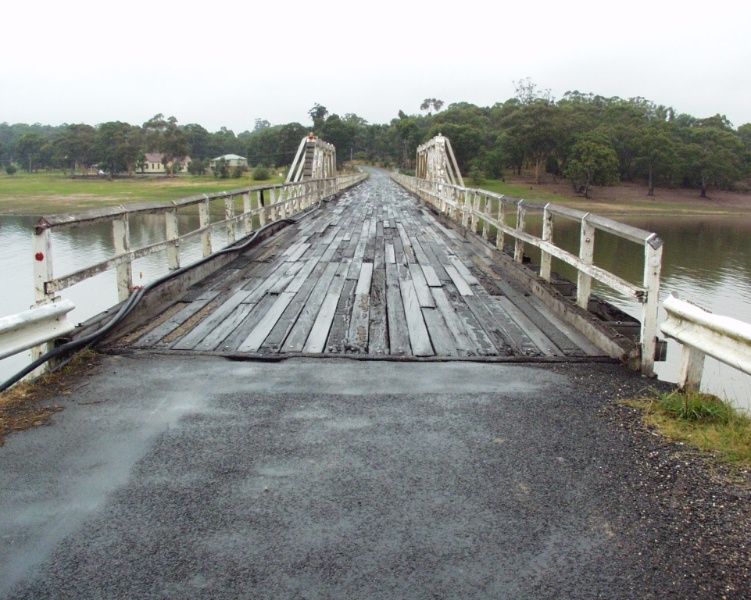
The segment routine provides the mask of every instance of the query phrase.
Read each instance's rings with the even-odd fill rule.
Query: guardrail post
[[[265,206],[263,189],[259,189],[257,193],[257,200],[259,211],[259,216],[260,226],[263,227],[266,225],[266,211]]]
[[[517,215],[516,230],[519,232],[524,232],[526,216],[526,208],[523,203],[523,200],[520,200],[517,206]],[[523,263],[524,255],[524,241],[517,237],[515,241],[514,259],[516,262]]]
[[[580,243],[579,259],[587,265],[593,265],[595,227],[586,220],[589,213],[581,219]],[[591,276],[586,274],[578,270],[577,281],[577,305],[587,311],[591,292]]]
[[[498,214],[497,219],[500,225],[506,225],[506,220],[505,203],[502,195],[498,200]],[[498,229],[496,235],[496,248],[502,252],[504,248],[505,242],[505,237],[504,232],[500,229]]]
[[[472,199],[472,205],[471,228],[472,233],[476,233],[479,217],[478,215],[480,207],[480,198],[478,192],[473,192]]]
[[[243,215],[244,229],[245,235],[250,235],[253,230],[253,226],[251,210],[251,201],[250,192],[245,192],[243,195]]]
[[[179,253],[179,232],[177,207],[165,212],[165,233],[167,241],[175,241],[175,244],[167,247],[168,269],[173,270],[180,268]]]
[[[126,254],[130,251],[129,234],[129,224],[128,213],[124,213],[113,221],[113,235],[115,254],[118,256]],[[121,264],[116,267],[116,278],[119,303],[122,302],[128,298],[131,292],[132,282],[132,263],[129,258],[127,261]]]
[[[483,212],[483,216],[482,239],[488,242],[489,236],[489,231],[488,220],[487,218],[490,214],[490,199],[486,195],[485,200],[485,204]]]
[[[229,221],[234,218],[234,197],[230,195],[230,196],[225,198],[225,219]],[[233,221],[227,223],[226,227],[227,239],[227,245],[232,245],[235,241],[235,225]]]
[[[37,305],[41,305],[46,304],[52,301],[54,294],[47,293],[46,287],[46,283],[53,278],[53,271],[51,251],[51,232],[49,228],[45,227],[37,227],[35,231],[34,240],[34,268],[33,268],[35,292],[35,300]]]
[[[553,244],[553,237],[554,227],[553,214],[548,210],[548,206],[546,205],[543,216],[542,240],[551,244]],[[540,270],[540,276],[544,281],[549,282],[551,278],[552,260],[551,254],[541,249]]]
[[[275,190],[276,189],[272,188],[269,190],[270,198],[269,202],[270,206],[270,219],[272,223],[278,220],[278,208],[276,205],[276,197]]]
[[[663,247],[663,241],[654,233],[645,243],[645,257],[643,286],[646,290],[647,297],[642,307],[641,347],[642,351],[642,373],[647,376],[652,376],[654,372],[654,357],[656,349],[656,339],[659,302],[659,292],[661,269],[661,262]],[[701,361],[703,366],[703,357]]]
[[[200,202],[199,207],[199,226],[201,229],[208,228],[210,223],[210,210],[209,199],[207,196],[206,199]],[[212,252],[211,229],[207,229],[201,233],[203,255],[204,257],[209,256]]]

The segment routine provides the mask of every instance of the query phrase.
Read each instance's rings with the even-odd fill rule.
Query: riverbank
[[[174,200],[204,193],[211,193],[250,186],[283,182],[283,175],[259,183],[247,175],[239,179],[216,179],[211,176],[179,176],[174,178],[143,176],[110,180],[94,177],[72,179],[59,173],[24,174],[19,173],[13,176],[0,175],[0,215],[29,216],[78,212],[89,209],[135,203]],[[539,185],[535,184],[532,175],[519,175],[506,176],[504,180],[486,180],[478,184],[467,178],[466,185],[532,201],[558,203],[589,212],[606,215],[751,215],[751,192],[711,190],[708,198],[700,198],[698,190],[656,188],[654,197],[648,197],[646,186],[628,183],[610,187],[592,186],[589,199],[574,193],[570,184],[566,180],[550,178]]]
[[[75,212],[124,204],[176,200],[187,197],[261,185],[281,183],[285,178],[279,175],[264,181],[254,181],[249,173],[238,179],[217,179],[212,176],[179,176],[170,178],[157,176],[139,176],[118,178],[110,180],[105,177],[78,177],[74,179],[59,173],[47,173],[33,174],[19,173],[14,176],[0,175],[0,215],[33,216]]]
[[[706,198],[701,198],[698,190],[656,188],[654,197],[647,196],[647,187],[641,184],[626,183],[615,186],[592,186],[589,191],[590,198],[574,193],[571,184],[565,180],[549,178],[539,185],[535,184],[533,176],[524,174],[505,177],[504,181],[486,181],[476,184],[469,180],[465,181],[465,185],[484,189],[509,196],[522,198],[529,201],[550,202],[566,205],[583,211],[612,216],[619,215],[687,215],[751,215],[751,191],[739,191],[711,190]]]

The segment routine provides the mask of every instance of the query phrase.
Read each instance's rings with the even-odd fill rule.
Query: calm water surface
[[[618,217],[620,221],[658,233],[665,242],[662,277],[661,300],[672,292],[713,312],[751,322],[751,216],[720,217],[702,216],[698,217]],[[0,274],[3,282],[0,297],[0,317],[26,310],[33,304],[32,239],[33,218],[0,216]],[[63,231],[53,234],[53,252],[55,275],[63,275],[113,254],[111,226],[101,226]],[[63,297],[70,298],[77,307],[71,314],[71,321],[80,322],[117,303],[114,273],[107,272],[64,291]],[[635,245],[598,232],[595,245],[595,263],[634,283],[640,283],[643,269],[640,251]],[[708,358],[704,381],[705,389],[751,409],[751,378]],[[154,243],[163,239],[163,219],[146,215],[129,223],[134,246]],[[134,278],[137,284],[147,283],[166,271],[165,253],[158,253],[134,263]],[[669,341],[668,361],[657,365],[658,377],[673,382],[677,377],[680,347]],[[578,247],[578,227],[556,225],[555,241],[574,252]],[[595,291],[636,318],[640,318],[639,305],[596,285]],[[5,379],[28,362],[28,354],[0,361],[0,379]],[[200,257],[200,241],[181,246],[182,265]],[[570,278],[576,274],[555,260],[553,269]],[[181,222],[181,229],[194,227],[193,223]],[[540,226],[532,222],[530,230]]]

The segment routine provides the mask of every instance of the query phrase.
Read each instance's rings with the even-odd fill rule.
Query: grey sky
[[[751,21],[751,3],[720,0],[708,3],[633,0],[627,3],[582,0],[519,2],[508,5],[486,1],[357,3],[340,1],[256,3],[236,1],[128,4],[76,0],[49,3],[44,0],[31,6],[15,3],[3,8],[3,35],[0,39],[0,121],[53,124],[85,122],[91,124],[119,120],[139,125],[157,113],[175,116],[180,124],[199,123],[213,132],[224,125],[237,133],[252,128],[257,117],[273,123],[310,122],[307,112],[317,102],[340,114],[353,112],[373,123],[388,123],[400,110],[416,114],[424,97],[440,98],[447,104],[464,101],[486,107],[514,96],[514,81],[527,77],[559,99],[568,89],[626,98],[640,96],[701,118],[724,113],[736,127],[751,121],[751,43],[746,32]]]

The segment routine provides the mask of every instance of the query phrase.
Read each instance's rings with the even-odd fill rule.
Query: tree
[[[26,167],[29,173],[36,169],[40,161],[42,150],[48,141],[41,135],[37,133],[26,133],[20,137],[16,145],[16,153],[21,163]]]
[[[257,118],[256,117],[253,132],[258,132],[271,127],[271,123],[268,120]]]
[[[670,133],[667,123],[654,122],[641,129],[637,137],[637,151],[636,162],[642,171],[646,171],[648,190],[648,196],[654,196],[655,183],[661,179],[672,180],[672,175],[678,172],[680,166],[676,143]]]
[[[315,103],[313,107],[308,111],[309,116],[310,116],[313,122],[313,128],[316,133],[320,132],[321,129],[328,114],[328,110],[325,106]]]
[[[341,120],[338,115],[334,114],[327,118],[321,130],[321,137],[326,141],[334,145],[337,151],[337,163],[340,164],[350,156],[353,147],[357,129],[355,124]]]
[[[605,185],[613,185],[618,183],[618,161],[615,151],[606,139],[600,136],[591,134],[585,134],[579,138],[572,148],[572,153],[568,160],[564,174],[571,182],[576,191],[584,194],[585,198],[589,198],[588,194],[589,188],[592,184]]]
[[[522,105],[504,120],[507,135],[513,139],[513,143],[523,149],[525,157],[532,160],[535,166],[535,180],[537,184],[541,184],[543,168],[546,164],[549,156],[553,155],[562,140],[564,131],[564,124],[560,118],[561,114],[560,108],[545,99],[539,99]]]
[[[178,165],[178,159],[186,156],[189,150],[189,144],[183,131],[177,125],[177,119],[172,116],[167,119],[160,113],[153,117],[142,126],[148,151],[158,152],[162,154],[162,160],[167,176],[174,176]]]
[[[82,167],[85,175],[90,166],[95,162],[95,155],[97,140],[97,132],[94,127],[84,124],[73,124],[67,126],[67,130],[59,137],[54,142],[55,151],[62,163],[70,166],[72,176],[75,177],[78,165]]]
[[[181,127],[187,143],[189,147],[188,153],[192,160],[200,159],[202,161],[210,157],[210,139],[211,135],[203,126],[196,124],[189,124]]]
[[[444,105],[444,101],[434,98],[426,98],[420,106],[420,111],[428,111],[428,114],[432,114],[430,112],[431,107],[435,112],[439,112]]]
[[[744,153],[743,144],[733,132],[711,127],[699,127],[688,130],[688,143],[683,146],[683,156],[687,166],[686,182],[700,187],[700,197],[707,197],[707,191],[710,187],[729,188],[741,175],[742,158]]]
[[[431,138],[440,133],[444,135],[449,139],[460,170],[464,173],[468,173],[475,160],[484,154],[484,140],[482,131],[468,125],[460,125],[449,123],[442,123],[436,125],[431,129],[428,137]],[[476,165],[479,170],[480,165]]]
[[[109,173],[111,177],[125,171],[131,175],[138,159],[142,152],[143,137],[141,128],[122,122],[108,122],[100,125],[97,131],[97,143],[95,147],[95,157],[101,168]]]

